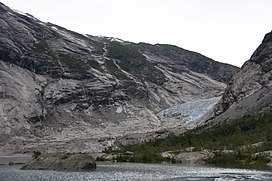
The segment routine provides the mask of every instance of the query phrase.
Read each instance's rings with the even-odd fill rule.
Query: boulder
[[[58,170],[73,171],[88,170],[92,170],[96,168],[96,162],[95,162],[93,157],[89,154],[84,154],[78,153],[74,154],[62,153],[50,153],[46,154],[42,154],[37,158],[31,161],[21,168],[24,170]]]
[[[201,164],[205,163],[204,160],[210,158],[214,157],[214,154],[209,152],[203,151],[199,152],[184,152],[177,155],[172,159],[172,163],[176,163],[189,164]]]
[[[171,151],[167,151],[162,153],[161,152],[161,156],[164,158],[168,158],[173,159],[174,155],[175,154]]]
[[[270,150],[268,151],[259,152],[252,154],[252,158],[255,159],[257,159],[259,157],[264,157],[270,160],[271,161],[266,164],[267,166],[271,166],[272,168],[272,150]]]

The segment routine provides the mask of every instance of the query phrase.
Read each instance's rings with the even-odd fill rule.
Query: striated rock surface
[[[259,46],[248,61],[244,64],[239,72],[235,74],[233,78],[229,83],[224,93],[222,98],[214,109],[212,122],[218,122],[243,116],[244,115],[253,114],[260,111],[267,109],[271,109],[272,105],[272,32],[269,32],[264,38],[261,45]]]
[[[160,111],[175,105],[193,101],[221,96],[227,83],[239,68],[233,66],[216,62],[202,55],[175,46],[169,45],[139,43],[137,44],[113,38],[82,35],[50,23],[45,23],[28,14],[13,11],[0,2],[0,141],[0,152],[26,152],[36,150],[44,152],[101,152],[105,147],[114,145],[116,139],[123,144],[138,142],[168,134],[173,129],[183,129],[184,121],[177,119],[164,119],[156,114]]]
[[[46,154],[42,154],[37,158],[31,161],[22,167],[22,169],[27,170],[52,170],[71,171],[93,170],[96,168],[96,163],[91,155],[87,154],[79,154],[55,153],[50,153]]]

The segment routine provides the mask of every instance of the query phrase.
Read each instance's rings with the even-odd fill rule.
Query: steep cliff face
[[[220,96],[224,90],[226,85],[234,73],[238,71],[237,67],[219,63],[199,54],[171,45],[153,45],[142,43],[137,44],[114,38],[92,36],[79,34],[50,23],[45,23],[28,14],[15,12],[0,3],[0,121],[0,151],[17,151],[38,149],[48,151],[70,151],[74,152],[81,151],[101,151],[104,146],[112,144],[117,138],[132,135],[146,134],[154,136],[162,130],[182,126],[183,122],[177,119],[170,123],[155,114],[162,110],[181,103]],[[141,139],[148,139],[147,135]]]
[[[240,117],[244,115],[251,114],[261,111],[265,109],[270,109],[272,104],[272,32],[269,32],[264,38],[261,45],[259,46],[248,61],[243,65],[241,70],[235,75],[228,85],[224,93],[222,98],[216,107],[213,114],[215,117],[214,122]]]

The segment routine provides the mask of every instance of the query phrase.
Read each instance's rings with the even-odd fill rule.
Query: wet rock
[[[89,154],[82,154],[78,153],[74,154],[62,153],[49,153],[47,154],[43,154],[38,157],[30,162],[23,166],[22,169],[27,170],[54,170],[73,171],[88,170],[92,170],[96,168],[96,164],[93,157]]]

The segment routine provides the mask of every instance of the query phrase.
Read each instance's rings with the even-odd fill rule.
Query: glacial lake
[[[39,171],[27,170],[19,170],[19,166],[10,166],[4,165],[0,166],[0,181],[124,181],[137,180],[141,181],[145,180],[147,181],[152,180],[179,181],[177,180],[186,181],[220,181],[253,180],[267,180],[272,181],[272,170],[239,169],[237,168],[223,168],[207,166],[191,165],[183,166],[185,165],[159,164],[149,164],[127,163],[112,163],[98,162],[96,171],[85,172],[45,171],[37,170]]]

